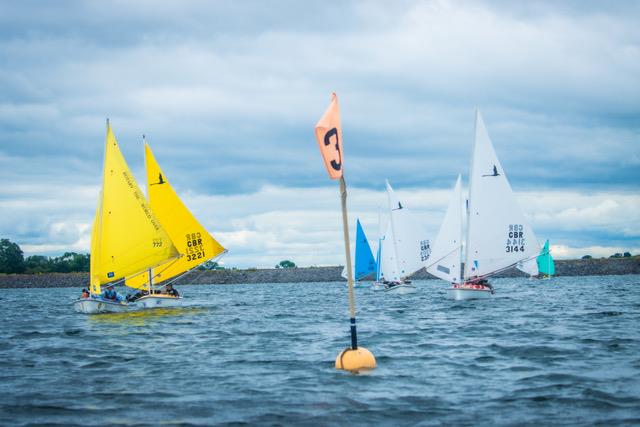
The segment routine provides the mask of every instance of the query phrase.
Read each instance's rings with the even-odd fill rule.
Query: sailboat
[[[401,204],[387,179],[386,183],[390,215],[389,224],[381,248],[381,280],[386,286],[384,291],[404,294],[415,292],[416,288],[409,279],[410,276],[425,266],[431,251],[430,243],[422,226],[413,216],[409,210]]]
[[[536,260],[539,273],[543,278],[549,278],[555,275],[555,267],[553,258],[550,253],[549,244],[549,240],[547,239],[539,255]]]
[[[381,215],[379,210],[378,217],[378,247],[376,253],[376,257],[375,261],[376,265],[375,276],[375,280],[371,286],[374,291],[380,291],[385,289],[385,286],[382,282],[381,256],[382,248],[382,242],[384,238],[383,232],[381,228]]]
[[[358,285],[360,280],[372,274],[376,271],[376,262],[373,256],[372,251],[359,219],[357,219],[356,226],[357,231],[356,234],[355,262],[354,277],[355,280],[354,287],[363,287]],[[345,266],[342,272],[342,277],[347,277],[346,266]]]
[[[75,311],[89,314],[107,312],[118,312],[138,309],[175,306],[180,304],[182,298],[161,291],[170,281],[156,287],[157,282],[179,277],[197,266],[226,252],[224,248],[202,227],[180,200],[158,165],[148,145],[145,142],[145,154],[149,201],[143,195],[120,150],[116,139],[108,122],[102,188],[92,230],[90,277],[90,297],[74,301]],[[137,292],[138,298],[113,301],[102,298],[101,287],[121,282]]]
[[[461,177],[462,176],[458,175],[454,188],[451,194],[445,216],[433,246],[432,252],[426,269],[429,273],[441,279],[455,284],[461,282],[462,233],[463,224],[462,221],[462,200]]]
[[[479,111],[476,111],[475,140],[470,173],[469,194],[467,204],[467,222],[466,251],[463,277],[460,281],[455,275],[447,276],[447,280],[454,283],[448,292],[457,300],[480,298],[490,298],[494,291],[487,278],[509,268],[514,267],[530,274],[537,274],[536,258],[538,245],[532,229],[519,206],[496,154]],[[462,217],[451,203],[458,199],[459,187],[457,183],[453,197],[441,228],[444,243],[442,249],[438,247],[434,249],[438,254],[432,259],[436,259],[459,245],[453,243],[461,229]],[[427,271],[437,275],[438,264],[434,263]],[[456,256],[453,251],[450,256]]]

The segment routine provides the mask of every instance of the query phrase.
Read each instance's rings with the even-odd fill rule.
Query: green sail
[[[547,239],[537,259],[538,270],[541,275],[551,276],[555,275],[555,267],[553,258],[549,251],[549,240]]]

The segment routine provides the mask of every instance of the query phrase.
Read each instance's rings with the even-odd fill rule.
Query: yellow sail
[[[192,269],[205,262],[216,257],[226,251],[207,231],[197,220],[181,201],[171,186],[157,163],[149,146],[145,143],[145,158],[149,201],[153,211],[182,255],[181,257],[154,268],[152,272],[153,282],[158,282],[170,279]],[[141,274],[125,281],[127,286],[142,289],[149,289],[149,274]]]
[[[107,131],[102,198],[100,206],[100,218],[97,236],[97,256],[94,262],[95,274],[99,283],[104,283],[130,277],[178,256],[178,252],[167,233],[150,208],[123,156],[109,125]]]
[[[98,247],[99,249],[99,239],[100,223],[102,191],[99,198],[100,201],[96,210],[92,227],[91,238],[90,261],[90,293],[93,295],[99,295],[101,292],[101,288],[99,279],[97,275],[97,270],[96,265],[99,258]]]

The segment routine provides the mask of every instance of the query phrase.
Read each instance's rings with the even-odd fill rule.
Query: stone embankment
[[[322,282],[345,281],[341,276],[342,267],[308,267],[306,268],[281,269],[216,270],[212,271],[195,271],[179,280],[176,284],[204,284],[281,283]],[[556,260],[556,272],[558,276],[620,275],[629,274],[640,274],[640,256],[626,258],[592,259],[582,260]],[[45,274],[0,274],[0,288],[19,288],[86,287],[88,283],[88,273],[47,273]],[[514,277],[525,276],[525,274],[514,268],[501,273],[498,277]],[[417,280],[434,279],[427,271],[421,270],[412,277]]]

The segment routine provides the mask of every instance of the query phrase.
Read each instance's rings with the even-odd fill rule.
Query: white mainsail
[[[427,265],[427,271],[433,275],[444,280],[455,283],[460,283],[461,279],[462,231],[462,201],[461,176],[458,175],[457,180],[450,198],[447,210],[436,239],[434,243],[432,252]]]
[[[468,279],[475,276],[483,276],[519,263],[530,272],[531,266],[526,260],[536,258],[539,247],[532,229],[519,206],[510,186],[505,173],[496,155],[479,111],[476,111],[475,142],[470,173],[469,205],[468,210],[467,246],[464,277]]]
[[[399,281],[400,277],[398,273],[393,240],[393,232],[389,221],[384,237],[380,241],[381,246],[380,263],[380,279],[388,281]]]
[[[381,267],[382,275],[386,281],[399,281],[409,276],[424,267],[431,251],[430,243],[422,226],[412,215],[408,209],[401,204],[387,180],[386,184],[389,202],[390,217],[389,226],[382,242]]]

